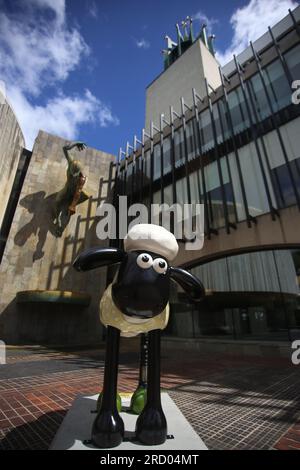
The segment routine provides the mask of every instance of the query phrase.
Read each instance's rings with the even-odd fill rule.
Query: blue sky
[[[125,146],[127,140],[132,141],[134,133],[139,136],[144,123],[145,107],[145,88],[163,69],[161,50],[164,46],[164,34],[175,38],[175,23],[189,15],[194,17],[194,27],[197,32],[204,19],[216,35],[216,47],[219,59],[223,64],[236,52],[243,51],[250,39],[254,40],[285,15],[289,8],[297,7],[298,2],[294,0],[238,0],[222,1],[176,0],[170,1],[154,0],[150,2],[132,0],[0,0],[0,79],[5,83],[7,95],[15,110],[25,135],[27,147],[30,148],[39,128],[71,140],[75,139],[86,141],[88,145],[108,152],[116,154],[120,146]]]

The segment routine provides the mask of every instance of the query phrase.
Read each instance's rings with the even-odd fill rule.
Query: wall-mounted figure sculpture
[[[78,151],[83,151],[87,146],[82,142],[74,142],[74,143],[64,146],[63,151],[68,163],[66,184],[62,190],[58,192],[55,202],[54,221],[56,229],[55,231],[57,236],[61,236],[71,217],[76,211],[76,206],[87,200],[89,196],[83,189],[86,182],[86,176],[84,175],[82,165],[78,160],[74,160],[70,155],[69,151],[76,147]]]
[[[100,304],[100,319],[107,328],[107,340],[104,379],[101,407],[95,420],[92,431],[92,441],[95,446],[102,448],[116,447],[122,442],[124,435],[124,423],[118,412],[116,403],[119,344],[120,336],[135,336],[142,333],[148,333],[148,370],[147,399],[146,404],[136,422],[136,439],[147,445],[160,445],[167,439],[167,422],[161,405],[160,386],[160,331],[167,326],[169,315],[170,279],[176,281],[193,300],[199,301],[205,296],[205,290],[199,279],[183,269],[171,267],[170,262],[177,256],[178,246],[175,236],[162,227],[150,224],[139,224],[130,229],[124,241],[124,251],[117,248],[102,249],[97,247],[86,250],[77,257],[73,265],[79,271],[86,271],[104,266],[120,263],[118,272],[112,284],[107,287]]]

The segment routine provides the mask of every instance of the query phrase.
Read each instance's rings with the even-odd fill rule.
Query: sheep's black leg
[[[139,382],[138,387],[142,387],[146,388],[147,386],[147,377],[148,357],[148,338],[147,334],[143,333],[145,334],[141,334],[140,351],[140,365],[139,378]]]
[[[146,402],[147,386],[147,376],[148,354],[148,337],[146,333],[141,334],[140,349],[140,362],[139,381],[138,385],[135,391],[132,396],[131,401],[130,408],[131,412],[136,414],[140,414],[144,407]]]
[[[147,402],[146,405],[140,416],[138,417],[136,425],[136,436],[138,440],[147,445],[156,445],[164,443],[167,437],[167,426],[166,419],[161,406],[160,385],[160,330],[154,330],[149,333],[148,376]]]
[[[119,416],[116,404],[117,385],[118,365],[120,331],[114,327],[108,326],[107,330],[105,363],[104,380],[102,402],[101,407],[93,425],[92,434],[92,441],[95,446],[102,448],[110,448],[118,446],[122,442],[124,435],[124,424],[122,418]]]

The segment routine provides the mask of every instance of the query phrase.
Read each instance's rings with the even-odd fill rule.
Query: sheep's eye
[[[138,256],[136,261],[138,266],[144,269],[147,269],[151,267],[153,263],[153,259],[152,258],[149,254],[145,253],[143,253]]]
[[[160,258],[156,258],[153,263],[153,268],[157,273],[161,274],[165,274],[168,268],[167,262],[164,259]]]

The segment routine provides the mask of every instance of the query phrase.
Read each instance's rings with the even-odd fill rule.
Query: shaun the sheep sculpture
[[[149,224],[140,224],[133,227],[124,239],[124,251],[117,248],[91,248],[80,254],[73,263],[77,271],[85,271],[105,266],[121,263],[114,280],[105,291],[100,304],[100,319],[107,328],[107,340],[103,391],[101,406],[93,425],[92,434],[92,441],[95,446],[102,448],[110,448],[118,446],[124,438],[124,423],[118,412],[116,403],[119,344],[120,336],[135,336],[142,333],[148,333],[148,383],[146,404],[136,423],[136,439],[147,445],[156,445],[164,443],[167,437],[167,422],[161,405],[160,388],[160,331],[167,326],[169,314],[170,279],[176,281],[194,301],[200,300],[205,295],[202,283],[190,273],[182,269],[168,265],[177,256],[178,246],[175,236],[161,226]]]

